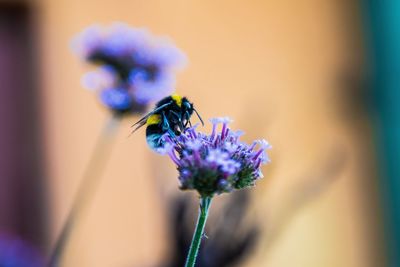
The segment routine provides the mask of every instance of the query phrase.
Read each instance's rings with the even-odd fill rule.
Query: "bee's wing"
[[[139,128],[144,125],[146,121],[150,115],[154,114],[154,111],[151,112],[147,114],[138,121],[132,125],[131,124],[131,128],[135,127],[136,125],[140,125]],[[138,129],[137,127],[136,129]]]
[[[142,120],[144,121],[141,121],[134,124],[137,125],[135,129],[133,129],[130,135],[137,131],[138,129],[142,127],[146,124],[146,120]]]
[[[130,133],[132,134],[137,130],[146,124],[146,121],[148,118],[150,116],[164,108],[171,104],[172,102],[168,103],[167,103],[159,107],[158,107],[152,111],[147,114],[134,124],[131,127],[131,128],[136,126],[136,128]]]

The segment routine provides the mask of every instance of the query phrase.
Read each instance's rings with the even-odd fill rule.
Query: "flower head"
[[[96,25],[88,28],[79,35],[73,42],[73,47],[77,54],[89,62],[98,66],[98,69],[85,75],[83,80],[84,86],[101,92],[107,90],[107,93],[102,93],[100,99],[105,106],[118,113],[123,113],[135,111],[142,111],[144,106],[152,102],[157,101],[173,92],[175,84],[175,71],[185,65],[186,59],[182,52],[178,49],[168,40],[151,35],[147,30],[143,29],[133,28],[121,23],[116,23],[107,29]],[[131,100],[119,104],[109,99],[122,97],[121,90],[127,91],[122,95]],[[120,92],[111,93],[114,89]]]
[[[36,250],[25,242],[20,239],[14,237],[10,235],[2,234],[0,237],[0,267],[41,267],[45,265],[43,259]]]
[[[182,134],[173,139],[169,135],[164,136],[166,145],[158,152],[168,154],[176,165],[179,172],[179,179],[181,183],[181,189],[193,189],[198,191],[202,197],[211,197],[216,194],[253,186],[258,179],[263,177],[261,170],[261,165],[266,164],[269,160],[266,150],[272,148],[266,140],[258,140],[249,145],[240,141],[239,139],[242,132],[233,132],[227,125],[232,121],[228,118],[211,119],[213,125],[212,134],[208,135],[198,132],[195,127],[189,128]],[[222,124],[222,129],[218,132],[218,125]]]

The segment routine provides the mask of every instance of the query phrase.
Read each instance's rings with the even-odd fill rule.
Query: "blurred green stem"
[[[55,244],[54,248],[50,256],[48,267],[57,267],[61,266],[62,258],[72,234],[75,226],[80,219],[84,210],[88,205],[95,194],[99,185],[104,168],[109,159],[110,154],[117,130],[121,120],[122,119],[118,116],[113,115],[104,126],[97,140],[93,151],[83,173],[78,189],[67,217]]]
[[[204,230],[206,223],[212,198],[208,197],[202,198],[204,197],[200,198],[200,205],[198,219],[196,227],[191,244],[188,255],[186,260],[185,267],[194,267],[195,265],[201,242],[204,232]]]

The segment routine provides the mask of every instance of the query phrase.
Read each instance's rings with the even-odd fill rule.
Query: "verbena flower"
[[[2,234],[0,237],[0,267],[41,267],[45,266],[43,259],[35,249],[22,240],[9,235]]]
[[[173,139],[167,135],[164,137],[165,143],[164,147],[158,152],[168,154],[176,165],[179,172],[179,178],[182,190],[192,189],[197,190],[202,197],[209,197],[236,189],[241,189],[254,185],[257,180],[263,177],[261,170],[261,165],[270,162],[266,150],[272,148],[266,140],[258,140],[249,145],[239,140],[243,133],[240,131],[233,132],[227,125],[232,121],[228,118],[217,118],[211,120],[213,126],[211,134],[207,135],[197,131],[196,126],[188,129],[182,134]],[[218,125],[222,124],[221,130],[218,132]]]
[[[121,23],[116,23],[107,28],[104,28],[96,25],[88,28],[79,35],[73,42],[73,47],[77,54],[89,62],[99,66],[96,70],[86,74],[83,79],[83,86],[99,91],[101,102],[107,107],[118,113],[142,111],[147,104],[157,101],[173,92],[175,85],[175,71],[185,65],[186,59],[181,51],[165,38],[156,37],[152,35],[145,29],[133,28]]]

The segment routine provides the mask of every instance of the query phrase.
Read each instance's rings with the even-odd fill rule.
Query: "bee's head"
[[[182,100],[182,114],[186,114],[184,116],[186,121],[189,121],[191,116],[192,116],[193,112],[195,112],[203,125],[204,125],[202,118],[200,116],[194,107],[193,103],[192,103],[185,97],[183,97]]]
[[[194,110],[193,105],[185,96],[184,98],[183,96],[182,101],[181,107],[184,114],[187,113],[191,116]]]

